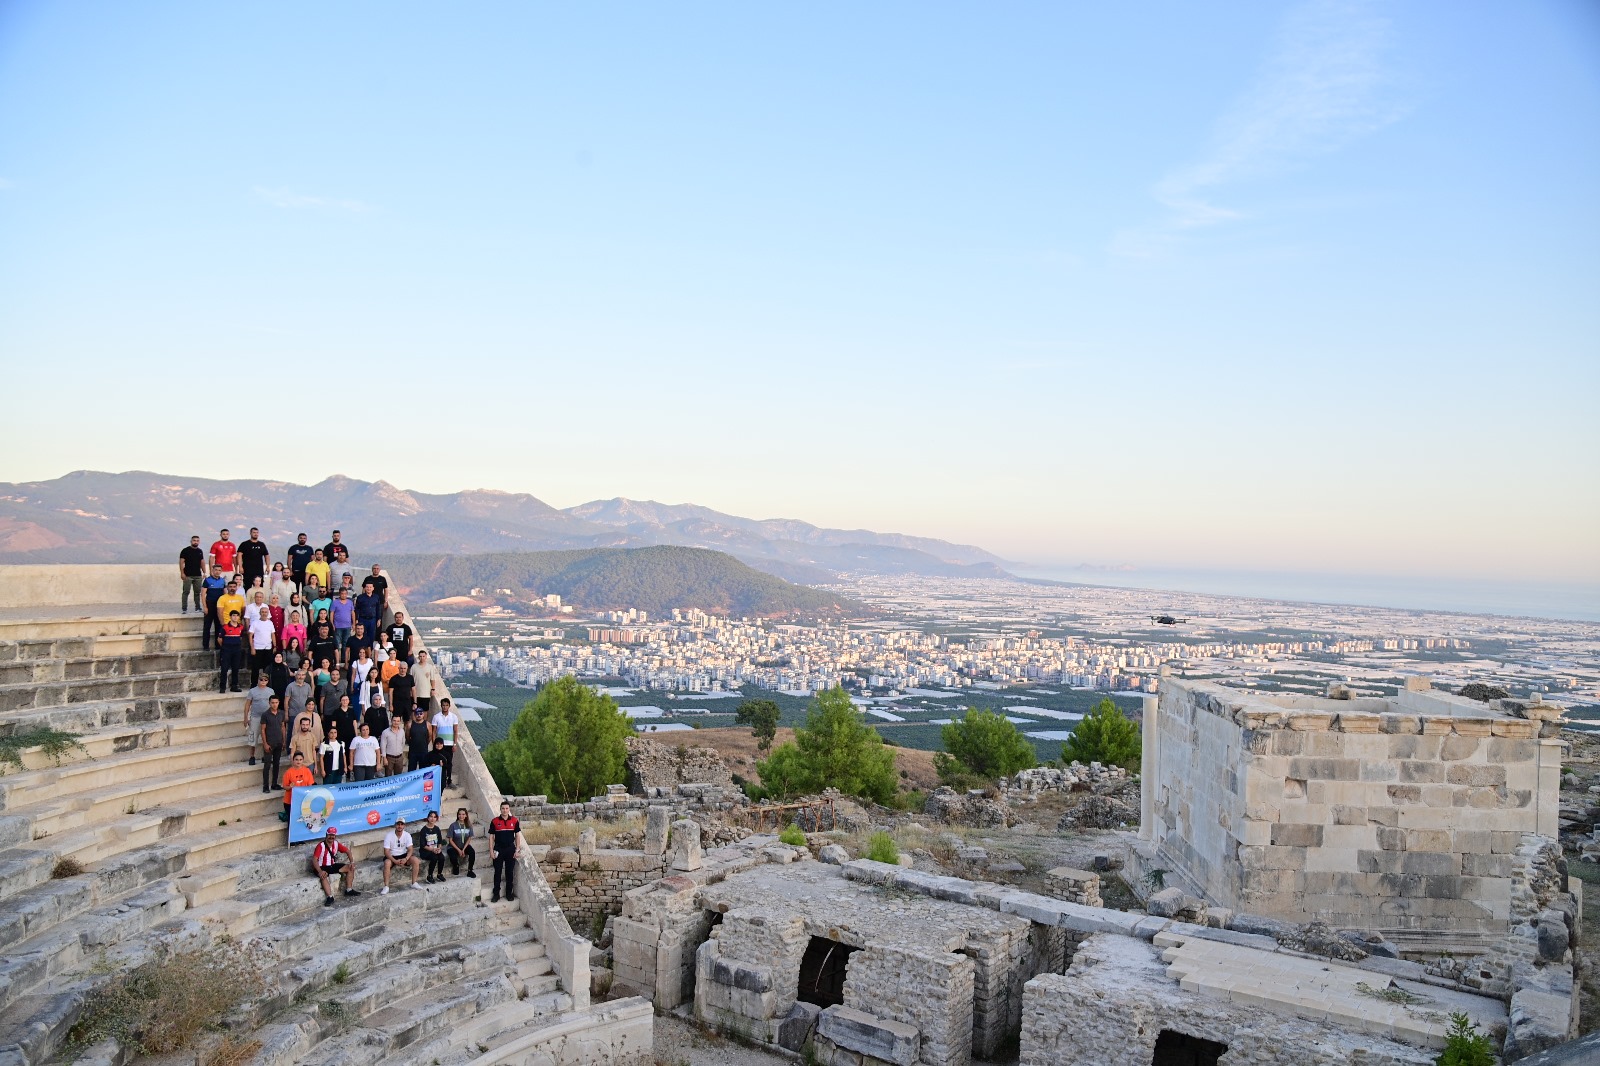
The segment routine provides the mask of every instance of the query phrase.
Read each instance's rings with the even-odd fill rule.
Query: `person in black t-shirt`
[[[203,612],[205,608],[204,597],[205,553],[200,546],[200,536],[193,535],[188,546],[180,550],[179,565],[180,579],[182,583],[181,596],[181,612],[187,615],[189,601],[192,594],[197,612]]]
[[[418,709],[412,712],[410,724],[407,729],[408,771],[417,770],[427,765],[427,759],[432,749],[433,730],[422,711]]]
[[[330,542],[322,548],[324,560],[331,564],[337,560],[339,551],[344,551],[348,553],[348,545],[341,541],[341,532],[336,529],[332,531]]]
[[[306,571],[306,566],[312,559],[315,549],[307,543],[307,535],[302,533],[297,536],[297,542],[286,550],[290,566],[292,579],[297,586],[304,586]]]
[[[317,626],[311,637],[308,647],[310,661],[319,668],[326,659],[330,664],[336,661],[337,649],[331,626],[324,623]]]
[[[248,590],[254,587],[255,578],[260,578],[264,581],[270,561],[270,551],[265,542],[260,539],[259,529],[253,526],[249,532],[249,538],[239,545],[238,553],[244,578],[244,588]]]
[[[425,824],[418,834],[418,844],[420,851],[420,857],[425,867],[426,879],[429,884],[444,881],[443,872],[445,857],[443,828],[438,825],[438,813],[430,811],[427,815]]]
[[[386,629],[386,635],[392,643],[399,658],[408,663],[411,661],[411,643],[415,632],[404,620],[404,613],[397,611],[394,616],[394,622]]]

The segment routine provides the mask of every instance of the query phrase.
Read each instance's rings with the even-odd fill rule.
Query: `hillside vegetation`
[[[709,613],[739,616],[848,616],[868,613],[862,605],[825,591],[794,584],[756,570],[723,553],[702,549],[673,546],[471,555],[406,555],[390,557],[388,569],[413,605],[468,593],[472,588],[513,590],[513,598],[526,601],[532,594],[560,594],[564,600],[590,609],[636,607],[659,617],[674,608],[698,608]]]

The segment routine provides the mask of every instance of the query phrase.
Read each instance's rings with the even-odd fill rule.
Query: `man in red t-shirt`
[[[223,574],[231,574],[235,572],[238,547],[236,543],[230,540],[229,530],[225,528],[219,532],[219,538],[210,548],[211,563],[222,568]]]
[[[330,878],[336,874],[341,876],[343,883],[343,895],[348,898],[361,894],[353,886],[355,874],[355,864],[349,848],[337,839],[337,828],[329,825],[323,840],[317,844],[313,850],[311,860],[326,898],[324,906],[331,907],[335,902]]]

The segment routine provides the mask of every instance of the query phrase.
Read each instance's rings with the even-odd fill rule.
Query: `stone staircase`
[[[455,878],[414,891],[403,873],[389,895],[379,895],[381,832],[351,836],[362,894],[329,907],[307,865],[310,846],[286,848],[279,793],[263,794],[259,766],[248,766],[241,694],[217,694],[214,655],[200,650],[197,619],[147,613],[47,619],[37,626],[11,613],[0,621],[0,738],[42,726],[78,732],[81,746],[53,760],[38,747],[21,751],[22,768],[0,774],[0,1066],[34,1066],[70,1057],[65,1042],[89,999],[114,976],[170,951],[192,950],[226,936],[265,945],[278,961],[266,997],[237,1011],[229,1027],[261,1042],[257,1064],[468,1061],[550,1025],[593,1029],[586,1001],[574,1005],[518,903],[486,904],[485,879]],[[125,1062],[125,1051],[89,1048],[88,1061]],[[442,797],[447,810],[468,802],[458,789]]]

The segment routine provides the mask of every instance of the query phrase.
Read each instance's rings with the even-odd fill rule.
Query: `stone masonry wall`
[[[1509,917],[1514,853],[1524,832],[1537,832],[1545,806],[1554,809],[1559,770],[1559,742],[1540,739],[1540,723],[1484,712],[1479,704],[1456,708],[1454,697],[1408,692],[1395,700],[1300,700],[1281,707],[1258,697],[1200,683],[1171,683],[1162,692],[1153,728],[1160,730],[1153,810],[1153,837],[1163,857],[1220,906],[1298,922],[1319,919],[1332,925],[1379,930],[1387,935],[1459,934],[1465,937],[1504,935]]]
[[[887,1021],[902,1023],[920,1031],[920,1053],[916,1061],[927,1066],[967,1066],[973,1055],[974,962],[964,955],[915,953],[886,947],[867,947],[853,953],[848,960],[843,1005]]]
[[[1086,940],[1067,975],[1043,974],[1028,982],[1022,1023],[1020,1066],[1059,1066],[1068,1062],[1102,1066],[1150,1066],[1159,1034],[1166,1029],[1227,1045],[1218,1066],[1429,1066],[1437,1054],[1315,1022],[1210,997],[1184,993],[1175,981],[1167,980],[1158,958],[1147,944],[1132,938],[1103,934]]]
[[[630,736],[625,742],[628,750],[626,769],[630,792],[644,796],[675,793],[680,785],[708,785],[722,790],[735,791],[731,772],[718,751],[711,747],[659,741]]]
[[[587,932],[595,926],[596,915],[614,915],[620,913],[626,892],[662,877],[666,873],[667,860],[664,855],[651,855],[643,851],[597,849],[585,854],[574,848],[553,848],[537,864],[573,929]]]

